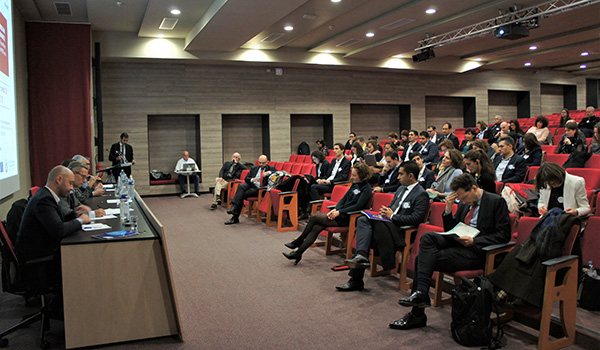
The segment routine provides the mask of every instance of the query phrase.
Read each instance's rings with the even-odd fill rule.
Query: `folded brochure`
[[[449,231],[440,233],[438,234],[447,235],[455,235],[459,237],[463,236],[467,236],[472,238],[476,237],[479,233],[480,232],[479,230],[475,228],[460,222],[454,228]]]
[[[391,222],[391,220],[390,220],[376,212],[372,211],[361,211],[361,213],[365,215],[368,218],[374,220],[384,221],[387,222]]]
[[[118,238],[122,238],[131,236],[139,234],[138,232],[134,231],[120,230],[122,231],[115,231],[101,234],[93,235],[92,236],[93,238],[105,240],[110,240]]]

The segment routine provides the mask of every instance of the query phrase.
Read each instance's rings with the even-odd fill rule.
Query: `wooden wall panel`
[[[356,132],[358,136],[363,136],[366,142],[370,136],[378,136],[379,141],[387,139],[387,135],[391,132],[400,133],[399,126],[400,111],[397,105],[358,104],[357,104],[351,104],[351,125],[352,131]]]
[[[351,105],[410,105],[412,128],[423,130],[426,124],[426,96],[460,97],[471,96],[476,98],[478,120],[491,121],[495,113],[516,115],[516,107],[510,112],[499,111],[499,106],[488,107],[488,90],[508,90],[531,91],[531,115],[540,114],[540,84],[557,84],[578,86],[577,105],[585,109],[585,78],[566,73],[539,69],[536,74],[525,74],[519,71],[477,71],[447,76],[416,74],[398,70],[366,71],[313,68],[284,68],[284,76],[277,76],[258,65],[237,65],[219,66],[168,60],[148,62],[142,61],[131,62],[103,62],[103,90],[105,166],[110,165],[106,155],[111,144],[118,141],[119,134],[124,131],[130,133],[130,143],[134,148],[137,164],[132,168],[139,193],[145,195],[172,192],[172,189],[146,185],[149,174],[147,116],[153,114],[200,115],[201,160],[203,173],[202,191],[206,191],[214,185],[214,180],[224,160],[230,160],[231,152],[224,150],[223,115],[268,115],[271,160],[284,161],[288,159],[292,145],[291,114],[332,115],[334,142],[345,142],[351,127]],[[392,130],[397,130],[399,126],[384,125],[362,130],[368,137],[371,133],[383,137]],[[254,162],[260,152],[256,150],[241,150],[243,161]],[[247,131],[239,129],[228,134],[243,141],[248,138]]]
[[[234,152],[239,152],[243,158],[243,162],[247,162],[254,163],[263,152],[262,145],[262,124],[260,115],[222,115],[223,161],[230,160],[231,156]]]
[[[460,128],[464,127],[464,117],[463,98],[458,97],[427,96],[425,105],[426,109],[426,117],[427,125],[435,125],[438,132],[441,132],[443,124],[448,122],[451,123],[453,128]],[[417,131],[422,131],[426,129],[421,129]]]
[[[165,173],[171,173],[174,178],[176,176],[174,172],[176,163],[182,156],[183,150],[188,150],[191,158],[198,162],[200,159],[196,153],[196,148],[197,138],[199,134],[196,125],[197,116],[172,115],[172,116],[163,115],[155,116],[148,116],[148,160],[149,168],[159,170]]]
[[[309,146],[311,152],[317,149],[316,140],[320,138],[324,138],[323,121],[324,116],[320,115],[291,115],[291,154],[297,154],[298,145],[304,140]],[[333,145],[326,145],[332,150]]]
[[[503,118],[503,120],[509,120],[516,119],[517,113],[517,93],[514,91],[506,91],[490,90],[488,93],[488,113],[493,121],[494,115],[501,115]]]
[[[540,114],[544,115],[556,113],[560,112],[564,107],[564,88],[562,85],[552,84],[541,84],[540,100],[541,110]]]

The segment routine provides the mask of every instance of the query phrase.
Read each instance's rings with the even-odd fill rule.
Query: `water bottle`
[[[124,225],[128,225],[130,221],[130,214],[128,196],[127,194],[122,194],[120,197],[120,213],[121,223]]]
[[[133,200],[135,197],[135,181],[132,175],[131,174],[128,184],[129,194],[129,198],[131,198]]]
[[[588,267],[587,274],[591,277],[595,279],[599,279],[598,278],[597,272],[593,265],[593,263],[592,261],[588,261]]]

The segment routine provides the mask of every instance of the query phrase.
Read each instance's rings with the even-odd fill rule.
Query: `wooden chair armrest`
[[[288,191],[286,192],[282,192],[278,195],[283,196],[294,194],[297,194],[297,191]]]
[[[513,249],[516,244],[515,242],[506,242],[508,243],[503,243],[487,246],[482,249],[486,254],[486,258],[484,271],[484,275],[488,275],[495,271],[496,266],[495,265],[496,256],[503,253],[507,253]]]
[[[574,255],[569,255],[567,256],[563,256],[547,260],[541,263],[543,264],[543,265],[548,267],[552,266],[556,266],[570,261],[573,260],[578,259],[578,256]]]
[[[313,200],[315,201],[310,201],[309,204],[314,205],[312,204],[317,204],[322,203],[325,201],[323,200]]]
[[[501,252],[510,247],[511,248],[517,244],[514,242],[506,242],[508,243],[503,243],[487,246],[481,249],[487,253],[491,253],[493,254],[497,252],[495,251],[499,251]]]

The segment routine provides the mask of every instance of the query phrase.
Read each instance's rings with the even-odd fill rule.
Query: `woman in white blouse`
[[[548,128],[548,122],[549,124],[547,117],[540,116],[536,118],[535,125],[530,128],[527,132],[535,135],[537,139],[542,145],[546,145],[550,144],[552,137]]]

